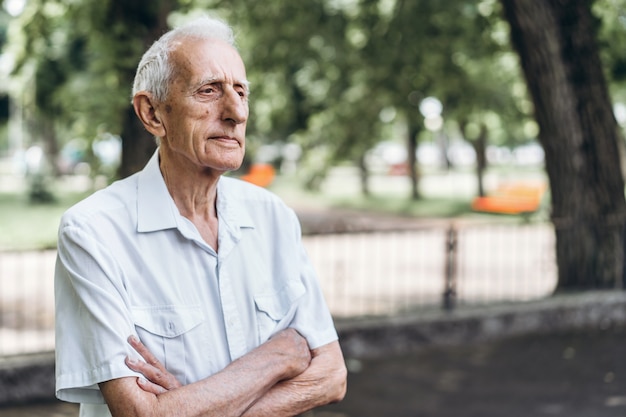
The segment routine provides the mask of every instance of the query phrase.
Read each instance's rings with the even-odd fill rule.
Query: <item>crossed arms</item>
[[[129,342],[145,360],[145,362],[127,360],[127,365],[132,369],[143,374],[145,379],[132,377],[120,378],[101,383],[100,389],[114,417],[138,416],[216,416],[271,417],[294,416],[316,407],[341,400],[346,392],[346,371],[339,343],[335,341],[310,351],[306,340],[294,329],[287,329],[278,333],[265,343],[230,364],[217,374],[183,387],[137,339],[130,338]]]

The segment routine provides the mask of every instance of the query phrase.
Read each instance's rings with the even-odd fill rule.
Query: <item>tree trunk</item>
[[[610,101],[597,49],[590,0],[502,0],[506,17],[510,24],[512,41],[520,56],[523,69],[535,109],[535,116],[540,128],[539,139],[545,151],[546,167],[552,194],[552,218],[556,233],[556,252],[558,268],[558,290],[605,288],[622,288],[624,278],[624,229],[626,209],[624,194],[624,181],[621,175],[618,144],[621,139]]]
[[[409,116],[408,126],[407,147],[407,156],[408,174],[410,179],[411,189],[411,200],[417,200],[421,197],[418,188],[419,179],[416,154],[417,146],[417,137],[419,133],[419,128],[414,121],[412,121]]]
[[[125,110],[121,135],[122,139],[122,154],[121,161],[117,174],[119,178],[124,178],[142,169],[156,148],[156,143],[151,134],[144,129],[142,124],[135,114],[133,109],[131,105]],[[143,37],[143,44],[145,50],[168,29],[167,18],[174,8],[175,1],[169,0],[161,0],[157,1],[145,1],[145,6],[135,2],[124,3],[120,2],[113,2],[112,16],[122,19],[126,15],[133,15],[126,9],[141,10],[143,14],[143,23],[146,27]],[[122,78],[128,86],[132,86],[135,73],[135,68],[124,69]]]
[[[366,156],[364,152],[358,159],[359,175],[361,188],[361,192],[363,196],[370,196],[369,177],[369,171],[366,162]]]
[[[60,152],[57,133],[52,120],[44,114],[40,114],[40,123],[42,126],[41,133],[41,137],[43,141],[45,150],[45,154],[52,171],[51,174],[56,177],[60,176],[61,172],[59,165],[59,156]]]
[[[463,139],[470,143],[475,151],[476,157],[477,194],[478,196],[482,197],[486,196],[484,184],[484,176],[487,166],[486,152],[488,131],[486,124],[481,122],[479,136],[475,139],[468,138],[467,131],[467,121],[462,119],[459,123],[459,128]]]
[[[129,107],[125,113],[123,121],[122,140],[122,149],[121,162],[117,174],[118,178],[124,178],[141,170],[154,152],[156,148],[156,141],[149,132],[145,130],[142,124],[135,114],[133,107]]]
[[[485,196],[484,180],[484,176],[487,165],[486,151],[487,143],[488,130],[486,125],[482,122],[480,129],[480,134],[475,140],[471,142],[474,149],[476,153],[476,169],[478,188],[478,195],[482,197]]]

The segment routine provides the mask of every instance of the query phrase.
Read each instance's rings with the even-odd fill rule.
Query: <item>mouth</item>
[[[216,141],[226,145],[235,146],[240,146],[240,142],[237,138],[229,136],[217,136],[213,137],[209,137],[209,140]]]

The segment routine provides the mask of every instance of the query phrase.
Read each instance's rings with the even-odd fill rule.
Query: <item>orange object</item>
[[[539,209],[546,188],[545,184],[530,184],[517,183],[500,186],[492,195],[484,197],[476,197],[472,202],[472,209],[476,211],[509,214],[515,214],[532,213]]]
[[[266,187],[270,185],[275,177],[276,174],[275,169],[271,164],[259,163],[254,163],[251,167],[249,172],[241,177],[242,181],[243,180],[262,187]]]

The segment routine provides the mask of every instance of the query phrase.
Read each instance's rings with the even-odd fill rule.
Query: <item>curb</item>
[[[484,307],[467,307],[449,312],[441,311],[415,312],[407,315],[379,318],[346,320],[337,322],[337,327],[344,355],[349,358],[370,358],[393,354],[398,355],[416,351],[427,347],[453,345],[482,342],[527,334],[543,334],[551,332],[590,328],[607,328],[626,324],[626,292],[613,290],[582,293],[557,295],[540,300],[520,303],[496,305]]]

